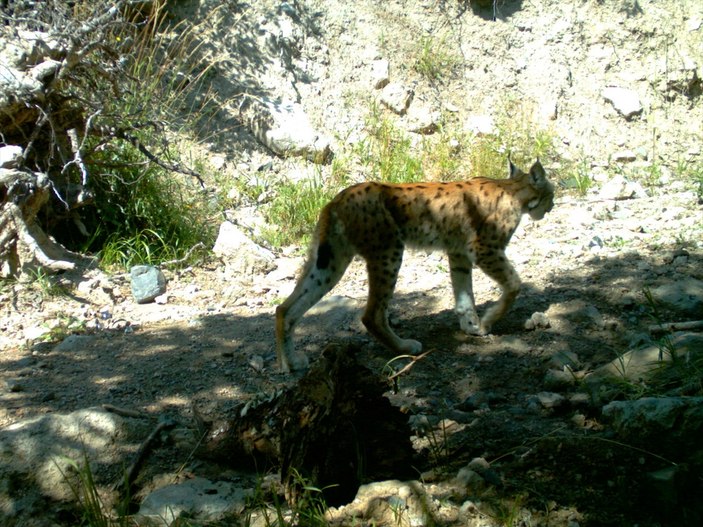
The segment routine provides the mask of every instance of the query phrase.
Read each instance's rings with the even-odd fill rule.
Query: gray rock
[[[66,414],[49,414],[17,422],[0,430],[0,481],[8,477],[20,477],[27,482],[35,482],[31,485],[25,483],[16,490],[24,496],[34,494],[61,500],[73,499],[73,494],[69,485],[73,480],[65,476],[74,474],[69,459],[81,463],[86,458],[92,463],[105,465],[114,464],[117,468],[149,433],[151,424],[144,420],[125,418],[98,408],[89,408]],[[0,509],[0,524],[4,513]]]
[[[70,335],[54,347],[54,352],[65,353],[72,353],[84,350],[88,344],[94,340],[94,337],[90,335]]]
[[[240,229],[231,222],[225,221],[220,226],[219,233],[213,248],[214,253],[227,259],[227,264],[238,275],[245,278],[249,278],[254,274],[260,274],[268,272],[274,268],[275,257],[271,252],[255,243]]]
[[[138,265],[131,268],[130,272],[131,284],[131,291],[137,303],[142,304],[152,302],[156,297],[166,292],[166,280],[164,274],[157,267],[149,265]]]
[[[548,409],[554,409],[558,408],[562,406],[567,402],[564,396],[560,394],[552,392],[541,392],[536,395],[536,399],[543,408]]]
[[[631,350],[596,370],[584,378],[584,387],[596,398],[608,398],[610,394],[614,394],[620,390],[623,381],[634,382],[648,378],[654,373],[660,370],[663,363],[670,362],[672,358],[670,353],[665,347],[658,344],[653,344],[643,348]],[[670,342],[670,346],[676,353],[680,357],[688,355],[690,357],[703,353],[703,335],[692,333],[681,332],[675,334]]]
[[[703,436],[703,397],[650,397],[632,401],[613,401],[602,408],[602,416],[611,423],[619,435],[634,440],[640,444],[658,438],[677,443],[682,441],[686,444],[696,445]]]
[[[146,517],[160,525],[169,526],[181,516],[200,521],[214,521],[222,518],[229,513],[241,513],[244,509],[246,502],[246,498],[252,494],[251,490],[242,489],[226,482],[212,482],[203,478],[196,477],[181,483],[165,486],[154,491],[145,498],[140,507],[138,516]]]
[[[650,291],[655,301],[659,302],[685,316],[693,318],[701,318],[703,315],[703,281],[690,277],[656,287]]]
[[[643,108],[638,95],[634,90],[618,87],[611,86],[604,89],[602,93],[603,98],[612,104],[617,111],[628,120],[642,113]]]
[[[541,312],[534,312],[528,320],[526,320],[524,325],[525,329],[529,330],[538,329],[536,328],[546,329],[550,327],[551,325],[549,318],[545,313]]]

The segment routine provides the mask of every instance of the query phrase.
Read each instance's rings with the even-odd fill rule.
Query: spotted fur
[[[504,251],[523,214],[527,213],[535,220],[542,219],[553,207],[554,188],[538,160],[526,174],[510,163],[510,178],[502,180],[476,178],[461,182],[404,184],[362,183],[343,190],[322,210],[306,265],[293,293],[276,310],[277,359],[282,371],[305,368],[308,362],[304,353],[295,351],[292,339],[294,326],[304,314],[338,283],[355,254],[363,257],[367,264],[369,288],[367,305],[362,320],[368,331],[383,344],[398,354],[419,353],[423,346],[415,340],[399,338],[388,325],[387,309],[393,294],[405,246],[429,249],[442,249],[447,253],[455,299],[455,308],[462,330],[469,334],[486,335],[492,326],[509,308],[519,292],[520,280]],[[472,284],[472,268],[475,263],[501,286],[502,294],[498,302],[479,319],[476,312]]]

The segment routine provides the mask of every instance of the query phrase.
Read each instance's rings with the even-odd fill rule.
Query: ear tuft
[[[511,179],[516,177],[516,176],[520,174],[520,170],[512,163],[512,160],[508,159],[509,163],[509,176]]]

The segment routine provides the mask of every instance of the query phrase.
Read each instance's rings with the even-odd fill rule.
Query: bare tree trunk
[[[4,278],[12,276],[20,276],[40,268],[52,272],[74,269],[76,255],[72,254],[46,235],[37,223],[37,215],[42,207],[50,198],[51,186],[49,178],[44,174],[12,169],[0,169],[0,196],[3,200],[0,204],[0,276]]]

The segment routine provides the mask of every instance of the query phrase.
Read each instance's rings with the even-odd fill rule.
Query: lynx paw
[[[469,311],[471,312],[460,313],[459,318],[460,326],[462,331],[468,334],[477,335],[480,331],[480,324],[479,319],[475,311]]]

